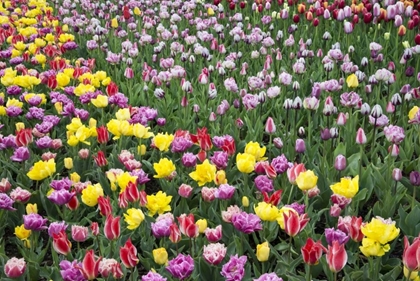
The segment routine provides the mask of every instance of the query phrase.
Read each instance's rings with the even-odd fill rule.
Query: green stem
[[[311,281],[312,279],[310,268],[311,270],[311,268],[309,264],[307,264],[305,265],[306,269],[306,275],[305,273],[306,278],[306,281]]]
[[[413,186],[413,196],[411,206],[411,210],[413,210],[415,206],[416,198],[416,191],[417,187],[415,186]]]
[[[364,146],[360,145],[360,156],[359,171],[359,176],[361,179],[362,175],[362,171],[363,159],[363,147]]]

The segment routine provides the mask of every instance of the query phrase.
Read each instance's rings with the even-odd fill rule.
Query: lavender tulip
[[[192,273],[194,269],[194,261],[190,255],[186,255],[180,254],[175,258],[173,259],[168,262],[168,266],[165,268],[169,271],[173,277],[178,279],[183,280],[189,277]]]

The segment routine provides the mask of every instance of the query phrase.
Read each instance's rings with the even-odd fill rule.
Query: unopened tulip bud
[[[215,113],[213,112],[211,112],[209,117],[209,121],[212,122],[216,121],[217,117]]]
[[[341,213],[341,209],[339,205],[337,204],[335,204],[330,207],[330,216],[333,217],[339,217]]]
[[[286,99],[283,105],[283,108],[287,110],[291,109],[293,105],[293,100],[291,99]]]
[[[302,108],[303,107],[303,103],[300,97],[296,97],[294,101],[293,100],[292,108],[298,110]]]
[[[304,153],[306,149],[305,143],[303,139],[297,139],[296,142],[295,147],[295,151],[298,153]]]
[[[330,130],[327,128],[323,129],[321,131],[321,139],[325,141],[329,140],[331,137]]]
[[[333,127],[334,128],[330,128],[329,132],[330,131],[331,138],[336,139],[334,138],[338,138],[339,135],[338,130],[337,128]]]
[[[388,149],[388,151],[392,157],[397,157],[399,154],[399,149],[398,145],[395,144],[391,145]]]
[[[398,168],[394,168],[392,172],[392,177],[394,181],[400,181],[402,178],[402,171]]]
[[[249,205],[249,198],[247,196],[243,196],[242,199],[242,204],[244,207],[248,207]]]
[[[308,197],[311,198],[318,196],[320,193],[320,191],[318,187],[317,186],[313,187],[314,188],[308,190],[307,193]]]
[[[346,115],[342,112],[340,112],[337,118],[337,121],[336,122],[338,126],[343,126],[345,125],[347,120]]]
[[[364,115],[369,115],[370,113],[370,108],[369,104],[365,103],[363,103],[360,110],[361,110],[361,114]]]
[[[378,104],[377,104],[372,108],[371,112],[371,116],[376,119],[382,116],[382,111],[383,113],[381,106]]]
[[[359,128],[357,132],[356,139],[356,143],[359,144],[365,144],[367,142],[367,138],[363,129],[361,128]]]
[[[402,99],[399,93],[397,93],[393,95],[391,99],[391,103],[395,106],[397,106],[401,104],[402,103]]]
[[[200,110],[200,108],[198,104],[194,104],[193,107],[193,111],[194,113],[198,113]]]
[[[276,127],[274,123],[274,121],[271,117],[267,117],[269,118],[267,119],[265,129],[266,133],[271,134],[275,133],[276,131]]]
[[[346,160],[345,156],[344,156],[340,154],[336,157],[334,165],[335,169],[339,171],[343,171],[346,167]]]
[[[404,95],[404,100],[407,101],[411,101],[412,97],[412,94],[409,92]]]
[[[391,103],[393,102],[388,102],[387,106],[386,107],[386,112],[389,113],[394,113],[395,111],[395,106]]]
[[[414,186],[420,186],[420,173],[417,171],[412,171],[410,174],[410,183]]]
[[[64,164],[65,168],[70,170],[71,169],[73,168],[73,159],[69,157],[64,159]]]
[[[235,123],[236,125],[239,129],[243,127],[244,126],[244,122],[239,118],[237,119],[236,119]]]
[[[299,137],[303,137],[301,138],[305,137],[305,130],[302,126],[298,129],[298,133]]]
[[[207,220],[205,219],[199,219],[198,221],[197,219],[196,225],[197,225],[199,229],[199,233],[204,233],[207,227]]]
[[[283,143],[280,137],[277,137],[273,139],[273,143],[275,147],[281,149],[283,147]]]

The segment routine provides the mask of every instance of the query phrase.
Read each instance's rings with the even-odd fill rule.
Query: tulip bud
[[[265,129],[266,133],[271,134],[275,133],[276,131],[276,127],[272,118],[271,117],[267,117],[269,118],[267,119]]]
[[[343,171],[346,167],[346,160],[345,156],[344,156],[340,154],[336,157],[334,165],[335,169],[339,171]]]
[[[196,221],[196,225],[198,226],[199,232],[200,233],[204,233],[207,227],[207,220],[205,219],[200,219]]]
[[[268,261],[270,253],[270,248],[267,241],[263,243],[258,245],[257,246],[256,254],[258,261],[263,262],[264,262]]]
[[[337,125],[342,126],[344,126],[345,125],[347,120],[346,115],[342,112],[340,112],[337,118],[337,122],[336,120]]]
[[[305,137],[305,129],[301,126],[300,128],[299,126],[298,133],[299,137]]]
[[[365,134],[363,129],[361,128],[359,128],[357,132],[356,141],[357,144],[365,144],[367,142],[367,138]]]
[[[369,115],[370,113],[370,108],[369,104],[365,103],[363,103],[361,107],[361,114],[364,115]]]
[[[313,188],[308,190],[307,193],[308,197],[311,198],[318,196],[320,194],[320,190],[319,190],[318,186],[316,186]]]
[[[325,141],[329,140],[331,137],[330,130],[327,128],[323,129],[321,131],[321,139]]]
[[[341,213],[341,209],[339,205],[337,204],[335,204],[331,206],[330,211],[330,216],[333,217],[339,217]]]
[[[400,181],[402,178],[402,171],[398,168],[394,168],[392,172],[392,177],[394,181]]]
[[[297,139],[296,142],[295,147],[295,151],[298,153],[304,153],[306,149],[304,140],[302,139]]]
[[[242,204],[244,207],[248,207],[249,205],[249,198],[247,196],[243,196],[242,199]]]
[[[372,108],[371,112],[371,116],[376,119],[382,116],[382,109],[380,105],[378,104],[377,104]]]
[[[283,147],[283,143],[280,137],[277,137],[273,139],[273,143],[275,147],[281,149]]]
[[[410,174],[410,183],[414,186],[420,186],[420,173],[417,171],[412,171]]]
[[[237,118],[235,123],[236,125],[239,129],[243,127],[244,126],[244,122],[239,118]]]
[[[65,168],[69,170],[73,168],[73,159],[69,157],[68,157],[64,159],[64,164]]]
[[[163,265],[167,263],[168,259],[168,254],[165,248],[157,248],[159,249],[154,249],[152,252],[155,263],[159,265]]]

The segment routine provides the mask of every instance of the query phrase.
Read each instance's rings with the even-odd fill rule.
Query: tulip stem
[[[306,281],[311,281],[312,277],[311,279],[311,268],[309,264],[306,264]]]
[[[413,210],[415,205],[416,199],[416,192],[417,186],[413,186],[413,194],[411,206],[411,210]]]
[[[337,272],[334,272],[334,281],[337,281]]]

